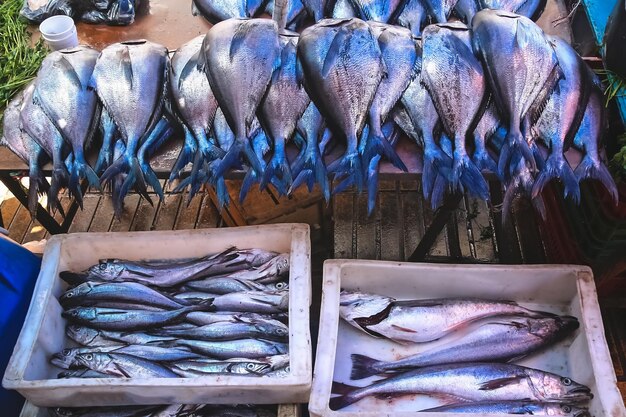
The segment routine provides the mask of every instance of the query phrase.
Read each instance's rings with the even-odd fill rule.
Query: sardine
[[[101,183],[107,183],[120,174],[127,174],[118,196],[122,200],[132,186],[150,201],[146,187],[146,180],[150,181],[157,177],[151,170],[143,173],[137,155],[141,143],[161,117],[166,90],[168,67],[169,63],[168,52],[165,47],[145,40],[137,40],[113,44],[103,49],[94,69],[91,83],[116,126],[126,145],[126,151],[123,157],[116,160],[101,176]],[[158,181],[149,184],[158,192],[162,192]],[[121,203],[117,202],[116,209],[121,209]]]
[[[283,343],[270,341],[266,341],[261,339],[242,339],[230,341],[206,341],[181,339],[176,342],[177,345],[186,347],[195,352],[218,359],[228,359],[238,357],[243,358],[256,359],[269,356],[286,354],[288,351],[288,346]]]
[[[86,299],[92,302],[105,301],[129,302],[168,309],[179,309],[189,304],[182,300],[177,300],[167,296],[144,285],[132,282],[120,283],[102,283],[86,282],[65,292],[58,300],[64,308],[81,305]]]
[[[461,336],[443,345],[394,361],[379,361],[363,355],[352,354],[353,366],[351,379],[360,379],[373,375],[392,372],[400,372],[420,367],[451,363],[472,362],[505,362],[522,358],[538,350],[554,343],[564,338],[578,328],[579,324],[576,318],[567,316],[534,319],[525,317],[495,317],[487,319],[470,328]]]
[[[75,196],[82,196],[79,181],[86,177],[91,186],[99,188],[100,184],[98,177],[86,161],[84,153],[94,134],[99,116],[99,108],[97,96],[89,84],[99,54],[96,50],[86,46],[80,46],[53,52],[46,57],[42,63],[35,82],[35,89],[33,93],[33,101],[40,106],[72,148],[73,160],[69,184]]]
[[[574,417],[592,417],[587,409],[570,404],[523,401],[501,401],[496,402],[461,403],[443,406],[422,410],[421,412],[469,413],[484,414],[504,414],[527,415],[563,416]]]
[[[63,317],[73,322],[104,330],[123,331],[130,331],[141,330],[156,326],[162,326],[183,321],[188,313],[195,311],[206,311],[213,308],[210,299],[200,304],[189,306],[175,310],[159,312],[138,310],[123,310],[106,308],[90,307],[79,307],[62,312]]]
[[[260,338],[283,342],[287,342],[289,337],[289,328],[277,320],[245,320],[243,318],[237,321],[222,321],[206,325],[189,330],[160,330],[153,333],[166,336],[190,339],[211,341],[228,340],[234,340],[248,338]]]
[[[422,343],[436,340],[472,322],[492,316],[503,315],[517,315],[527,317],[546,317],[552,314],[529,310],[511,301],[497,301],[473,299],[438,299],[399,301],[389,297],[363,293],[342,291],[340,298],[340,316],[353,326],[375,337],[385,337],[398,342],[407,342]]]
[[[262,167],[250,144],[250,127],[264,95],[270,83],[273,72],[280,64],[280,48],[277,24],[272,20],[266,19],[231,19],[217,24],[209,31],[202,45],[202,53],[204,57],[204,70],[221,109],[235,135],[235,141],[222,160],[215,164],[214,176],[220,177],[232,166],[237,164],[242,153],[258,175],[262,175]]]
[[[486,82],[481,64],[472,51],[469,29],[462,22],[427,26],[423,34],[422,79],[432,98],[446,132],[450,138],[454,140],[454,152],[451,183],[453,189],[460,189],[460,178],[467,177],[463,182],[475,184],[469,189],[484,200],[489,200],[488,187],[479,170],[467,154],[465,142],[468,134],[477,123],[476,119],[481,115],[486,88]]]
[[[355,184],[359,190],[363,188],[363,175],[361,159],[358,150],[358,139],[364,127],[365,119],[379,84],[385,74],[385,66],[378,43],[369,26],[361,20],[355,18],[347,20],[325,19],[306,29],[302,32],[298,46],[298,56],[302,65],[307,91],[318,108],[324,113],[326,120],[336,126],[338,130],[346,139],[347,147],[344,155],[329,165],[329,171],[334,172],[337,179],[346,176],[344,183]]]
[[[309,104],[310,100],[302,84],[302,77],[299,73],[296,54],[299,34],[283,31],[279,35],[280,49],[280,66],[274,71],[267,91],[259,108],[259,117],[264,129],[269,136],[273,145],[273,155],[265,169],[261,182],[261,188],[265,188],[274,176],[278,181],[279,187],[278,191],[282,194],[286,194],[293,181],[291,172],[285,152],[285,145],[293,136],[298,122]]]
[[[387,398],[409,394],[438,395],[452,396],[465,401],[486,401],[490,402],[524,400],[543,402],[583,402],[594,398],[589,388],[566,377],[530,368],[507,364],[447,364],[428,367],[405,373],[362,387],[354,387],[334,382],[332,392],[343,395],[330,399],[329,405],[331,409],[338,410],[369,396],[378,396]]]
[[[134,356],[110,353],[95,353],[86,353],[77,355],[77,361],[89,369],[119,377],[128,378],[178,378],[177,374],[171,371],[166,367],[157,363]]]
[[[489,81],[494,98],[503,118],[508,124],[508,133],[501,150],[498,167],[500,175],[504,177],[507,166],[515,150],[519,149],[524,159],[534,166],[534,156],[526,140],[530,132],[532,119],[543,106],[562,75],[556,54],[541,29],[528,18],[503,11],[486,9],[478,12],[472,22],[472,39],[474,50],[484,64],[486,77]]]

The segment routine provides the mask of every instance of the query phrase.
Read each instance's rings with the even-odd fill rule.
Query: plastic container
[[[78,41],[77,32],[74,21],[71,17],[64,15],[56,15],[46,19],[40,24],[39,29],[44,39],[50,48],[55,51],[78,46]]]
[[[319,334],[325,336],[319,338],[309,409],[311,415],[317,417],[371,417],[387,416],[454,417],[454,413],[418,413],[418,411],[443,404],[436,398],[418,395],[398,397],[391,401],[370,397],[338,411],[331,410],[328,405],[333,381],[362,386],[373,380],[350,381],[351,353],[363,353],[376,358],[389,359],[415,353],[416,345],[401,345],[382,339],[376,339],[354,328],[339,318],[339,289],[364,291],[394,297],[400,300],[457,297],[483,298],[497,300],[513,300],[531,308],[576,316],[580,322],[580,327],[575,334],[546,351],[516,363],[563,375],[590,387],[595,397],[590,403],[591,415],[598,417],[622,417],[626,414],[607,346],[592,273],[588,267],[576,266],[482,266],[398,263],[394,262],[333,260],[324,264],[323,292]]]
[[[3,386],[8,389],[15,389],[36,406],[84,406],[154,404],[197,404],[210,403],[223,404],[246,403],[269,404],[307,402],[309,395],[312,371],[309,320],[311,298],[309,226],[300,224],[279,224],[265,226],[157,232],[106,233],[85,233],[55,236],[49,240],[45,251],[41,270],[29,311],[3,380]],[[49,356],[69,345],[65,335],[66,322],[61,316],[62,308],[57,300],[67,286],[59,277],[59,271],[82,270],[104,258],[118,258],[134,260],[161,259],[185,259],[222,251],[231,246],[242,248],[257,248],[290,253],[289,304],[289,324],[290,376],[282,378],[234,376],[218,376],[191,378],[67,379],[55,379],[59,369],[48,363]]]

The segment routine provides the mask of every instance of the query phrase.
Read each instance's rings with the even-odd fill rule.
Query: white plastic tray
[[[83,406],[184,403],[189,404],[215,403],[220,404],[245,403],[269,404],[306,402],[309,396],[312,368],[309,323],[309,309],[311,300],[310,253],[309,226],[301,224],[279,224],[275,225],[163,232],[101,233],[86,233],[57,236],[50,239],[45,250],[42,267],[25,322],[4,376],[3,385],[6,389],[15,389],[36,406]],[[62,308],[57,300],[67,286],[59,277],[59,271],[81,271],[105,258],[117,258],[133,260],[161,259],[182,259],[202,256],[221,251],[233,245],[242,248],[257,248],[290,253],[289,349],[291,375],[284,378],[265,378],[238,376],[224,376],[189,378],[69,379],[55,379],[59,369],[49,363],[50,356],[66,347],[65,327],[66,322],[61,316]]]
[[[340,289],[355,290],[390,296],[400,300],[457,297],[473,297],[497,300],[514,300],[527,307],[563,314],[573,315],[579,319],[580,327],[574,335],[556,345],[552,349],[518,362],[523,365],[561,374],[590,387],[595,397],[590,404],[590,411],[594,417],[626,417],[624,405],[616,384],[616,379],[606,342],[592,273],[589,268],[578,266],[482,266],[397,263],[393,262],[335,260],[325,262],[320,326],[315,368],[309,408],[311,415],[316,417],[423,416],[441,417],[456,415],[452,413],[417,413],[421,410],[442,405],[437,399],[420,395],[398,397],[391,402],[370,397],[337,411],[331,410],[328,405],[333,380],[357,386],[367,385],[374,379],[350,380],[351,353],[359,353],[382,359],[390,360],[418,352],[416,346],[405,346],[381,339],[376,339],[354,328],[340,319],[338,310]]]

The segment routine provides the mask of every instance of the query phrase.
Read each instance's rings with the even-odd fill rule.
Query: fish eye
[[[89,361],[93,360],[93,355],[90,353],[86,354],[85,353],[84,358]]]
[[[277,328],[276,331],[278,334],[283,335],[281,334],[286,334],[286,330],[282,328]]]
[[[246,369],[253,370],[255,369],[255,364],[251,363],[248,363],[246,367],[248,368]]]
[[[563,405],[561,408],[563,412],[568,413],[570,413],[572,410],[571,406],[567,405]]]
[[[63,349],[61,353],[62,353],[63,356],[69,356],[71,352],[69,349]]]
[[[288,367],[285,367],[285,371],[288,373],[290,373],[290,366],[286,366]]]
[[[276,288],[280,290],[285,288],[286,284],[284,283],[280,282],[276,284]]]
[[[560,379],[564,386],[570,386],[572,384],[572,380],[570,378],[564,377]]]
[[[69,298],[73,297],[73,292],[69,292],[65,294],[66,299],[67,298]]]

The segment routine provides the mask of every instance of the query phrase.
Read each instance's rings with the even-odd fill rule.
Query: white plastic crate
[[[325,262],[319,337],[309,411],[313,417],[361,417],[388,416],[453,417],[454,413],[417,413],[421,410],[442,405],[437,399],[421,395],[397,397],[392,401],[369,397],[336,412],[329,408],[332,380],[358,386],[368,385],[373,379],[351,381],[350,374],[352,363],[350,355],[354,352],[388,360],[416,353],[416,346],[399,344],[369,336],[341,320],[339,316],[339,301],[340,289],[368,292],[393,297],[400,300],[461,297],[482,298],[496,300],[512,300],[530,308],[575,316],[580,322],[580,327],[573,336],[557,344],[552,348],[516,363],[571,377],[574,380],[591,388],[595,398],[590,402],[590,413],[596,417],[626,417],[624,405],[616,384],[616,379],[606,342],[592,273],[589,268],[578,266],[499,266],[424,264],[370,261],[333,260]]]
[[[8,389],[15,389],[36,406],[85,406],[182,403],[191,404],[213,403],[220,404],[245,403],[269,404],[306,402],[309,396],[312,368],[309,323],[309,309],[311,300],[310,253],[309,226],[301,224],[278,224],[264,226],[156,232],[104,233],[85,233],[56,236],[50,239],[45,250],[42,267],[25,322],[4,376],[3,386]],[[218,376],[191,378],[163,378],[55,379],[59,369],[49,363],[50,356],[62,350],[68,343],[65,333],[66,320],[61,317],[62,307],[57,300],[68,286],[59,277],[59,272],[68,270],[81,271],[105,258],[116,258],[132,260],[167,259],[188,259],[222,251],[231,246],[242,248],[257,248],[290,253],[289,298],[289,330],[290,376],[283,378],[232,376]]]

